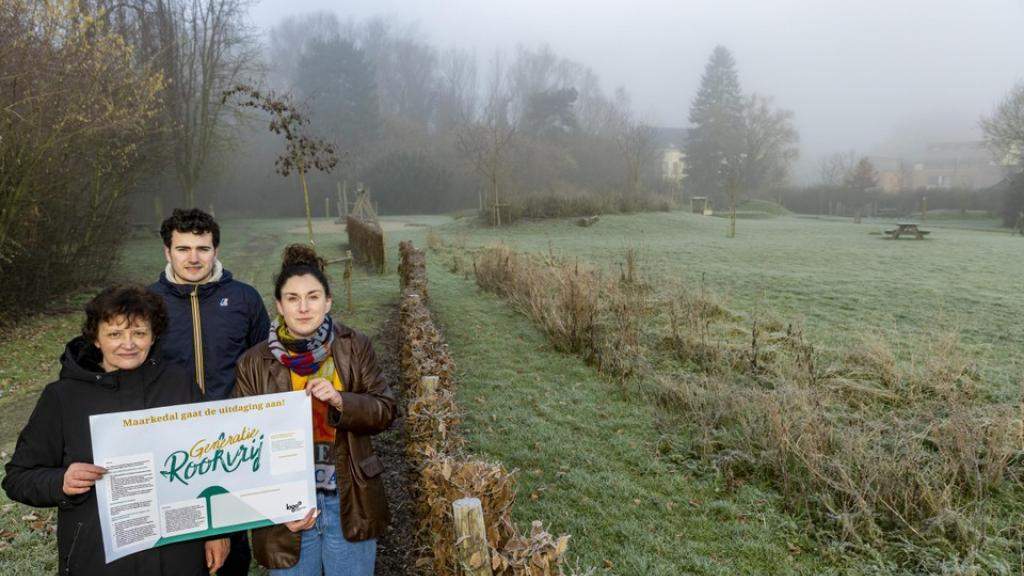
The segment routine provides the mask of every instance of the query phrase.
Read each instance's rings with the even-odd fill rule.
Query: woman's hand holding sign
[[[286,522],[285,525],[290,531],[294,533],[309,529],[313,527],[319,514],[319,510],[315,508],[309,511],[306,516],[302,519],[290,522]]]
[[[81,462],[77,462],[71,464],[64,473],[62,490],[67,496],[74,496],[88,492],[94,485],[107,471],[103,468],[92,464]]]
[[[321,377],[309,379],[306,385],[306,393],[331,406],[340,411],[342,410],[342,397],[339,391],[335,389],[332,383],[326,379]]]

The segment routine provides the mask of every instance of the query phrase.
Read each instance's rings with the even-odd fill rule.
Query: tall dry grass
[[[654,296],[639,267],[640,258],[630,248],[616,278],[573,260],[517,253],[502,244],[479,251],[473,267],[479,286],[504,297],[542,326],[557,349],[582,355],[598,367],[621,378],[652,375],[658,400],[695,439],[696,453],[714,466],[730,486],[749,481],[768,482],[778,490],[790,512],[813,522],[823,539],[878,557],[880,551],[899,568],[915,572],[1000,573],[1009,544],[1005,535],[993,533],[999,511],[988,504],[991,497],[1020,493],[1023,420],[1017,406],[992,404],[981,395],[979,371],[954,334],[930,334],[910,357],[893,343],[900,343],[902,334],[864,336],[842,349],[827,349],[812,342],[799,326],[761,312],[748,317],[730,311],[720,299],[703,288],[676,284]],[[651,371],[651,357],[666,353],[687,369],[682,376]]]
[[[644,365],[644,346],[641,335],[645,320],[652,314],[648,287],[637,280],[615,280],[576,261],[567,261],[551,255],[537,256],[518,253],[502,244],[477,252],[473,266],[476,282],[482,288],[506,298],[519,310],[539,324],[557,350],[581,355],[600,369],[625,382],[640,374]]]

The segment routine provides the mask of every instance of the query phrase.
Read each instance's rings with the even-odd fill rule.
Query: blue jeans
[[[376,556],[376,539],[357,542],[348,542],[343,535],[340,520],[340,503],[337,493],[325,493],[317,490],[317,502],[320,513],[313,527],[301,533],[301,550],[298,562],[290,568],[270,570],[271,576],[320,576],[324,574],[331,576],[373,576]]]

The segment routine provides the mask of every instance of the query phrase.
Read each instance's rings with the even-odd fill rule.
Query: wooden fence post
[[[463,498],[452,503],[456,541],[455,546],[457,564],[461,567],[460,573],[469,576],[493,576],[481,502],[478,498]]]
[[[342,206],[341,181],[336,181],[336,189],[335,202],[337,214],[337,219],[340,223],[344,217],[342,211],[343,207]]]
[[[423,376],[420,381],[421,389],[420,393],[424,397],[431,397],[436,395],[439,382],[439,376]]]
[[[348,312],[353,312],[352,289],[353,257],[351,250],[346,250],[346,256],[344,273],[345,287],[346,285],[347,307]]]

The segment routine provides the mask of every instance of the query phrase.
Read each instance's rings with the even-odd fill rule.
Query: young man
[[[224,269],[218,257],[221,230],[212,216],[198,209],[175,209],[172,215],[162,223],[161,232],[167,265],[159,280],[149,288],[164,299],[168,310],[169,325],[158,349],[163,359],[182,364],[189,370],[206,400],[228,399],[233,388],[236,362],[246,350],[268,338],[270,322],[261,297],[255,288],[232,278],[231,273]],[[222,576],[246,575],[252,554],[243,532],[232,535],[230,553],[224,566],[218,573]]]

